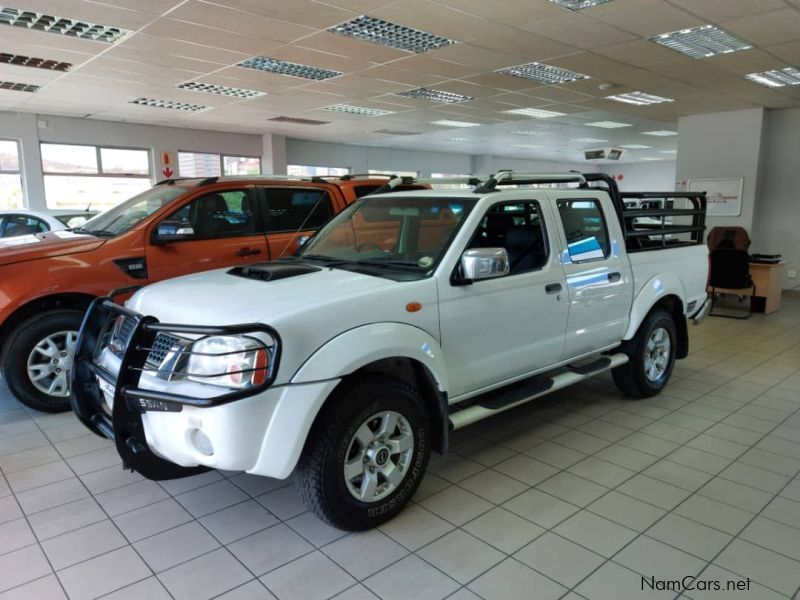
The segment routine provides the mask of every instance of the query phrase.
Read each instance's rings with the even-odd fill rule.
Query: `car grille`
[[[168,334],[162,333],[158,333],[155,338],[150,351],[146,360],[146,366],[157,368],[159,367],[170,350],[180,345],[179,339]]]

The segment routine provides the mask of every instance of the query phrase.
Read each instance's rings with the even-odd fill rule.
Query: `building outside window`
[[[46,202],[48,209],[88,209],[101,211],[112,207],[152,186],[149,151],[144,149],[41,143],[41,150]]]
[[[287,174],[291,176],[300,177],[329,176],[339,177],[341,176],[350,174],[350,168],[321,166],[299,165],[287,165]]]
[[[0,140],[0,210],[21,208],[24,204],[20,171],[19,146],[16,140]]]
[[[261,173],[261,159],[258,157],[236,156],[208,153],[185,151],[178,151],[178,174],[182,177],[211,177],[225,175],[256,175]]]

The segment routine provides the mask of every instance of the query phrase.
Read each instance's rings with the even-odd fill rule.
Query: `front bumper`
[[[280,355],[280,337],[272,328],[258,324],[215,327],[162,324],[153,317],[143,316],[102,298],[94,302],[85,316],[77,344],[72,374],[72,408],[80,420],[95,433],[113,440],[125,465],[151,479],[169,479],[191,475],[213,468],[246,471],[274,477],[287,477],[294,466],[308,430],[319,407],[339,380],[334,380],[310,384],[270,387],[274,380]],[[268,375],[263,385],[202,398],[142,388],[143,376],[147,377],[147,359],[160,332],[200,335],[232,335],[256,331],[266,332],[274,341]],[[116,374],[97,364],[98,350],[107,343],[111,324],[120,316],[133,321],[121,350]]]

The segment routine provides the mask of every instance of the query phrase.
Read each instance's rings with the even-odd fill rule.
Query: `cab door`
[[[196,272],[251,263],[270,259],[264,230],[263,197],[260,190],[253,186],[232,189],[212,190],[193,199],[154,225],[149,233],[146,248],[147,279],[152,282]]]
[[[633,285],[629,260],[621,250],[624,245],[622,234],[611,200],[606,195],[590,195],[579,197],[556,199],[556,209],[561,221],[559,231],[564,249],[561,255],[561,261],[566,278],[569,302],[569,315],[565,345],[565,360],[616,345],[622,339],[630,312]]]
[[[270,258],[274,259],[292,255],[307,237],[312,235],[337,212],[330,191],[321,187],[262,186],[260,189],[263,196],[265,227]]]
[[[547,203],[537,195],[527,192],[517,200],[498,202],[490,206],[481,217],[467,244],[458,249],[458,257],[468,248],[505,248],[509,256],[510,274],[461,286],[452,278],[439,280],[441,341],[447,366],[452,396],[473,392],[490,385],[524,376],[558,362],[562,355],[568,307],[565,291],[564,271],[558,261],[557,245],[553,245],[555,220]]]

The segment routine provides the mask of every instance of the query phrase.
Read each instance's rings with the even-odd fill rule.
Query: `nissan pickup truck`
[[[72,376],[72,410],[96,434],[113,439],[124,465],[151,479],[177,478],[215,468],[279,478],[293,476],[306,505],[325,521],[346,531],[371,528],[393,518],[412,497],[425,472],[431,451],[446,452],[450,432],[608,370],[623,393],[635,398],[653,397],[666,387],[676,360],[688,355],[688,320],[700,321],[707,313],[707,249],[703,242],[705,194],[660,194],[661,198],[683,197],[692,208],[623,212],[623,200],[611,178],[601,174],[528,175],[502,171],[481,182],[475,189],[396,192],[363,197],[331,220],[293,256],[173,279],[142,288],[123,307],[104,297],[94,301],[80,330]],[[664,215],[659,226],[636,219]],[[560,188],[535,187],[542,183],[558,183]]]
[[[69,410],[69,381],[74,346],[83,314],[93,298],[168,278],[216,268],[248,265],[293,253],[302,241],[340,210],[362,196],[384,187],[390,181],[404,189],[430,186],[405,182],[392,175],[370,175],[304,179],[275,176],[218,177],[168,180],[71,230],[28,235],[0,240],[0,346],[4,376],[13,394],[24,404],[37,410],[53,412]]]

